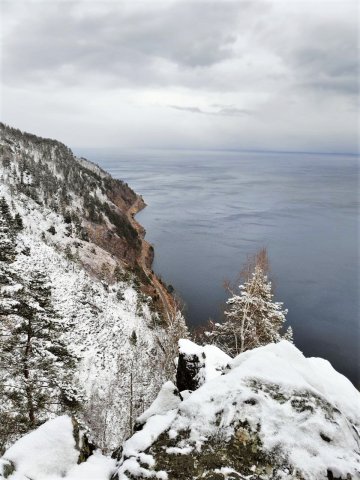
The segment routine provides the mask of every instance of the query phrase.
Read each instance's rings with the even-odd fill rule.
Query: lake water
[[[186,303],[186,318],[190,325],[202,324],[210,318],[220,319],[226,295],[222,287],[224,279],[234,279],[248,256],[265,246],[268,250],[277,301],[283,301],[289,312],[287,318],[294,331],[295,344],[307,355],[324,357],[331,361],[335,368],[348,376],[355,384],[359,385],[359,352],[360,348],[358,284],[358,157],[335,155],[220,152],[162,151],[124,153],[95,150],[83,151],[78,153],[97,163],[116,177],[124,180],[144,198],[148,206],[137,218],[147,230],[147,238],[155,247],[154,269],[168,283],[172,284]]]

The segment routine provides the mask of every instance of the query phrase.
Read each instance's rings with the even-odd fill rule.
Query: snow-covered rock
[[[118,468],[118,479],[125,480],[129,478],[206,479],[296,479],[317,480],[329,478],[360,479],[360,394],[344,376],[335,371],[329,363],[321,359],[307,358],[293,345],[285,340],[243,353],[230,362],[230,368],[221,375],[210,378],[178,405],[176,410],[172,408],[168,412],[150,416],[143,428],[124,444],[124,452]],[[182,354],[201,356],[202,348],[190,343],[181,341],[179,346]],[[146,463],[141,459],[145,453]]]
[[[177,373],[177,386],[180,391],[191,391],[196,390],[199,386],[223,373],[229,365],[232,358],[214,345],[210,345],[200,346],[187,339],[181,339],[179,342],[179,353]]]
[[[181,401],[179,393],[177,389],[171,381],[167,381],[162,387],[157,397],[148,409],[141,415],[137,418],[136,422],[138,426],[143,424],[152,416],[166,413],[170,410],[176,409]]]
[[[123,444],[121,458],[116,467],[114,460],[95,450],[84,462],[79,464],[79,443],[70,418],[65,415],[49,421],[14,444],[0,460],[0,477],[12,480],[86,480],[128,480],[152,478],[162,480],[244,480],[304,480],[339,479],[354,480],[360,478],[359,430],[360,422],[360,394],[345,377],[335,371],[328,362],[321,359],[305,358],[299,350],[287,341],[245,352],[232,360],[225,371],[205,381],[182,402],[175,386],[170,382],[165,383],[153,404],[138,419],[139,430]],[[183,354],[192,355],[196,350],[200,355],[203,348],[182,340],[180,347]],[[212,360],[207,348],[209,364],[218,364],[219,351]]]

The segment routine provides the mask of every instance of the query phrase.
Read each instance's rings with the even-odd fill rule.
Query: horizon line
[[[75,150],[110,150],[115,151],[115,150],[127,152],[144,151],[157,151],[202,152],[220,152],[243,153],[257,153],[280,154],[320,155],[343,156],[347,156],[360,157],[360,151],[356,152],[343,152],[307,150],[287,150],[265,149],[251,149],[229,148],[189,148],[175,147],[171,148],[151,147],[135,147],[131,148],[111,147],[78,147],[70,147]]]

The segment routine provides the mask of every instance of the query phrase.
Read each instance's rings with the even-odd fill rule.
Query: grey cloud
[[[246,109],[240,109],[235,107],[229,106],[222,106],[216,113],[217,115],[234,116],[253,115],[254,113],[253,111]]]
[[[322,93],[325,95],[334,94],[334,93],[349,97],[358,96],[359,94],[358,76],[343,76],[343,75],[339,78],[326,77],[320,78],[318,76],[317,80],[312,80],[310,79],[301,83],[297,83],[295,86],[306,91],[314,91],[317,95]]]
[[[306,16],[294,19],[287,25],[279,16],[271,3],[258,0],[249,2],[223,0],[187,1],[156,3],[150,8],[145,6],[132,12],[124,8],[122,2],[101,1],[102,10],[95,16],[87,11],[86,2],[32,2],[27,4],[13,0],[14,4],[27,9],[27,14],[21,17],[16,28],[3,39],[3,80],[8,84],[41,83],[52,82],[58,85],[82,84],[118,88],[129,88],[181,86],[188,88],[221,91],[272,90],[274,86],[282,84],[287,88],[321,92],[333,91],[344,95],[356,93],[358,77],[357,47],[358,41],[354,22],[345,22],[317,15],[309,20]],[[221,68],[223,64],[241,60],[242,56],[259,54],[259,49],[262,55],[281,59],[288,74],[280,74],[272,69],[261,71],[261,63],[257,65],[258,72],[250,67],[244,71],[236,68],[226,75]],[[7,6],[5,13],[11,17],[11,9]],[[224,114],[231,115],[231,110],[224,110]],[[297,21],[295,35],[293,23]]]
[[[287,64],[297,73],[296,85],[306,89],[314,89],[318,92],[323,90],[327,95],[330,91],[346,95],[358,94],[359,62],[358,55],[359,43],[357,22],[349,16],[348,21],[332,18],[328,19],[324,16],[315,20],[310,20],[302,26],[302,40],[279,47],[279,53]]]
[[[175,105],[169,105],[170,108],[177,110],[207,115],[222,116],[230,116],[232,117],[237,116],[252,115],[254,112],[245,109],[241,109],[231,106],[222,106],[217,104],[213,104],[212,107],[215,107],[215,110],[205,110],[198,107],[194,107],[188,106],[190,107]]]
[[[188,112],[195,113],[205,114],[207,112],[205,112],[198,107],[188,107],[173,105],[169,105],[169,109],[170,108],[177,110]]]
[[[120,4],[103,2],[108,10],[95,16],[85,14],[81,16],[73,14],[79,4],[75,2],[65,4],[33,4],[28,16],[23,21],[4,41],[3,51],[5,80],[9,82],[37,79],[47,73],[53,76],[61,82],[66,81],[66,73],[69,69],[73,80],[75,72],[84,77],[93,73],[115,77],[120,84],[128,80],[136,84],[173,82],[173,79],[159,68],[159,61],[168,62],[176,73],[177,68],[188,69],[200,69],[209,67],[232,57],[236,33],[237,20],[240,13],[245,14],[251,7],[246,3],[228,2],[207,1],[198,3],[190,2],[181,2],[142,12],[130,13],[122,9]]]
[[[280,2],[276,0],[157,0],[153,2],[126,0],[87,0],[1,0],[3,36],[2,49],[3,119],[46,136],[59,137],[74,143],[93,144],[127,142],[136,146],[142,141],[149,145],[191,145],[213,147],[239,145],[270,145],[274,148],[308,148],[310,143],[325,148],[332,142],[345,149],[357,142],[354,95],[358,95],[358,46],[356,9],[348,6],[352,3],[317,0],[310,2]],[[180,111],[189,112],[188,116],[176,114]],[[77,125],[70,132],[68,124]],[[345,11],[338,17],[336,9]]]

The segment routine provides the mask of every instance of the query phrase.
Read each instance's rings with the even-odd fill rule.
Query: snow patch
[[[150,417],[156,414],[163,414],[170,410],[176,409],[180,403],[181,400],[176,387],[171,381],[167,381],[162,387],[157,397],[151,405],[143,414],[138,417],[137,422],[141,424],[145,423]]]
[[[73,436],[73,426],[70,417],[66,416],[61,416],[47,422],[35,430],[24,436],[5,452],[2,460],[8,460],[12,462],[16,469],[16,473],[9,477],[12,480],[19,480],[23,478],[30,478],[34,480],[48,480],[52,477],[63,478],[68,472],[71,467],[76,465],[79,454],[75,447],[75,440]]]

